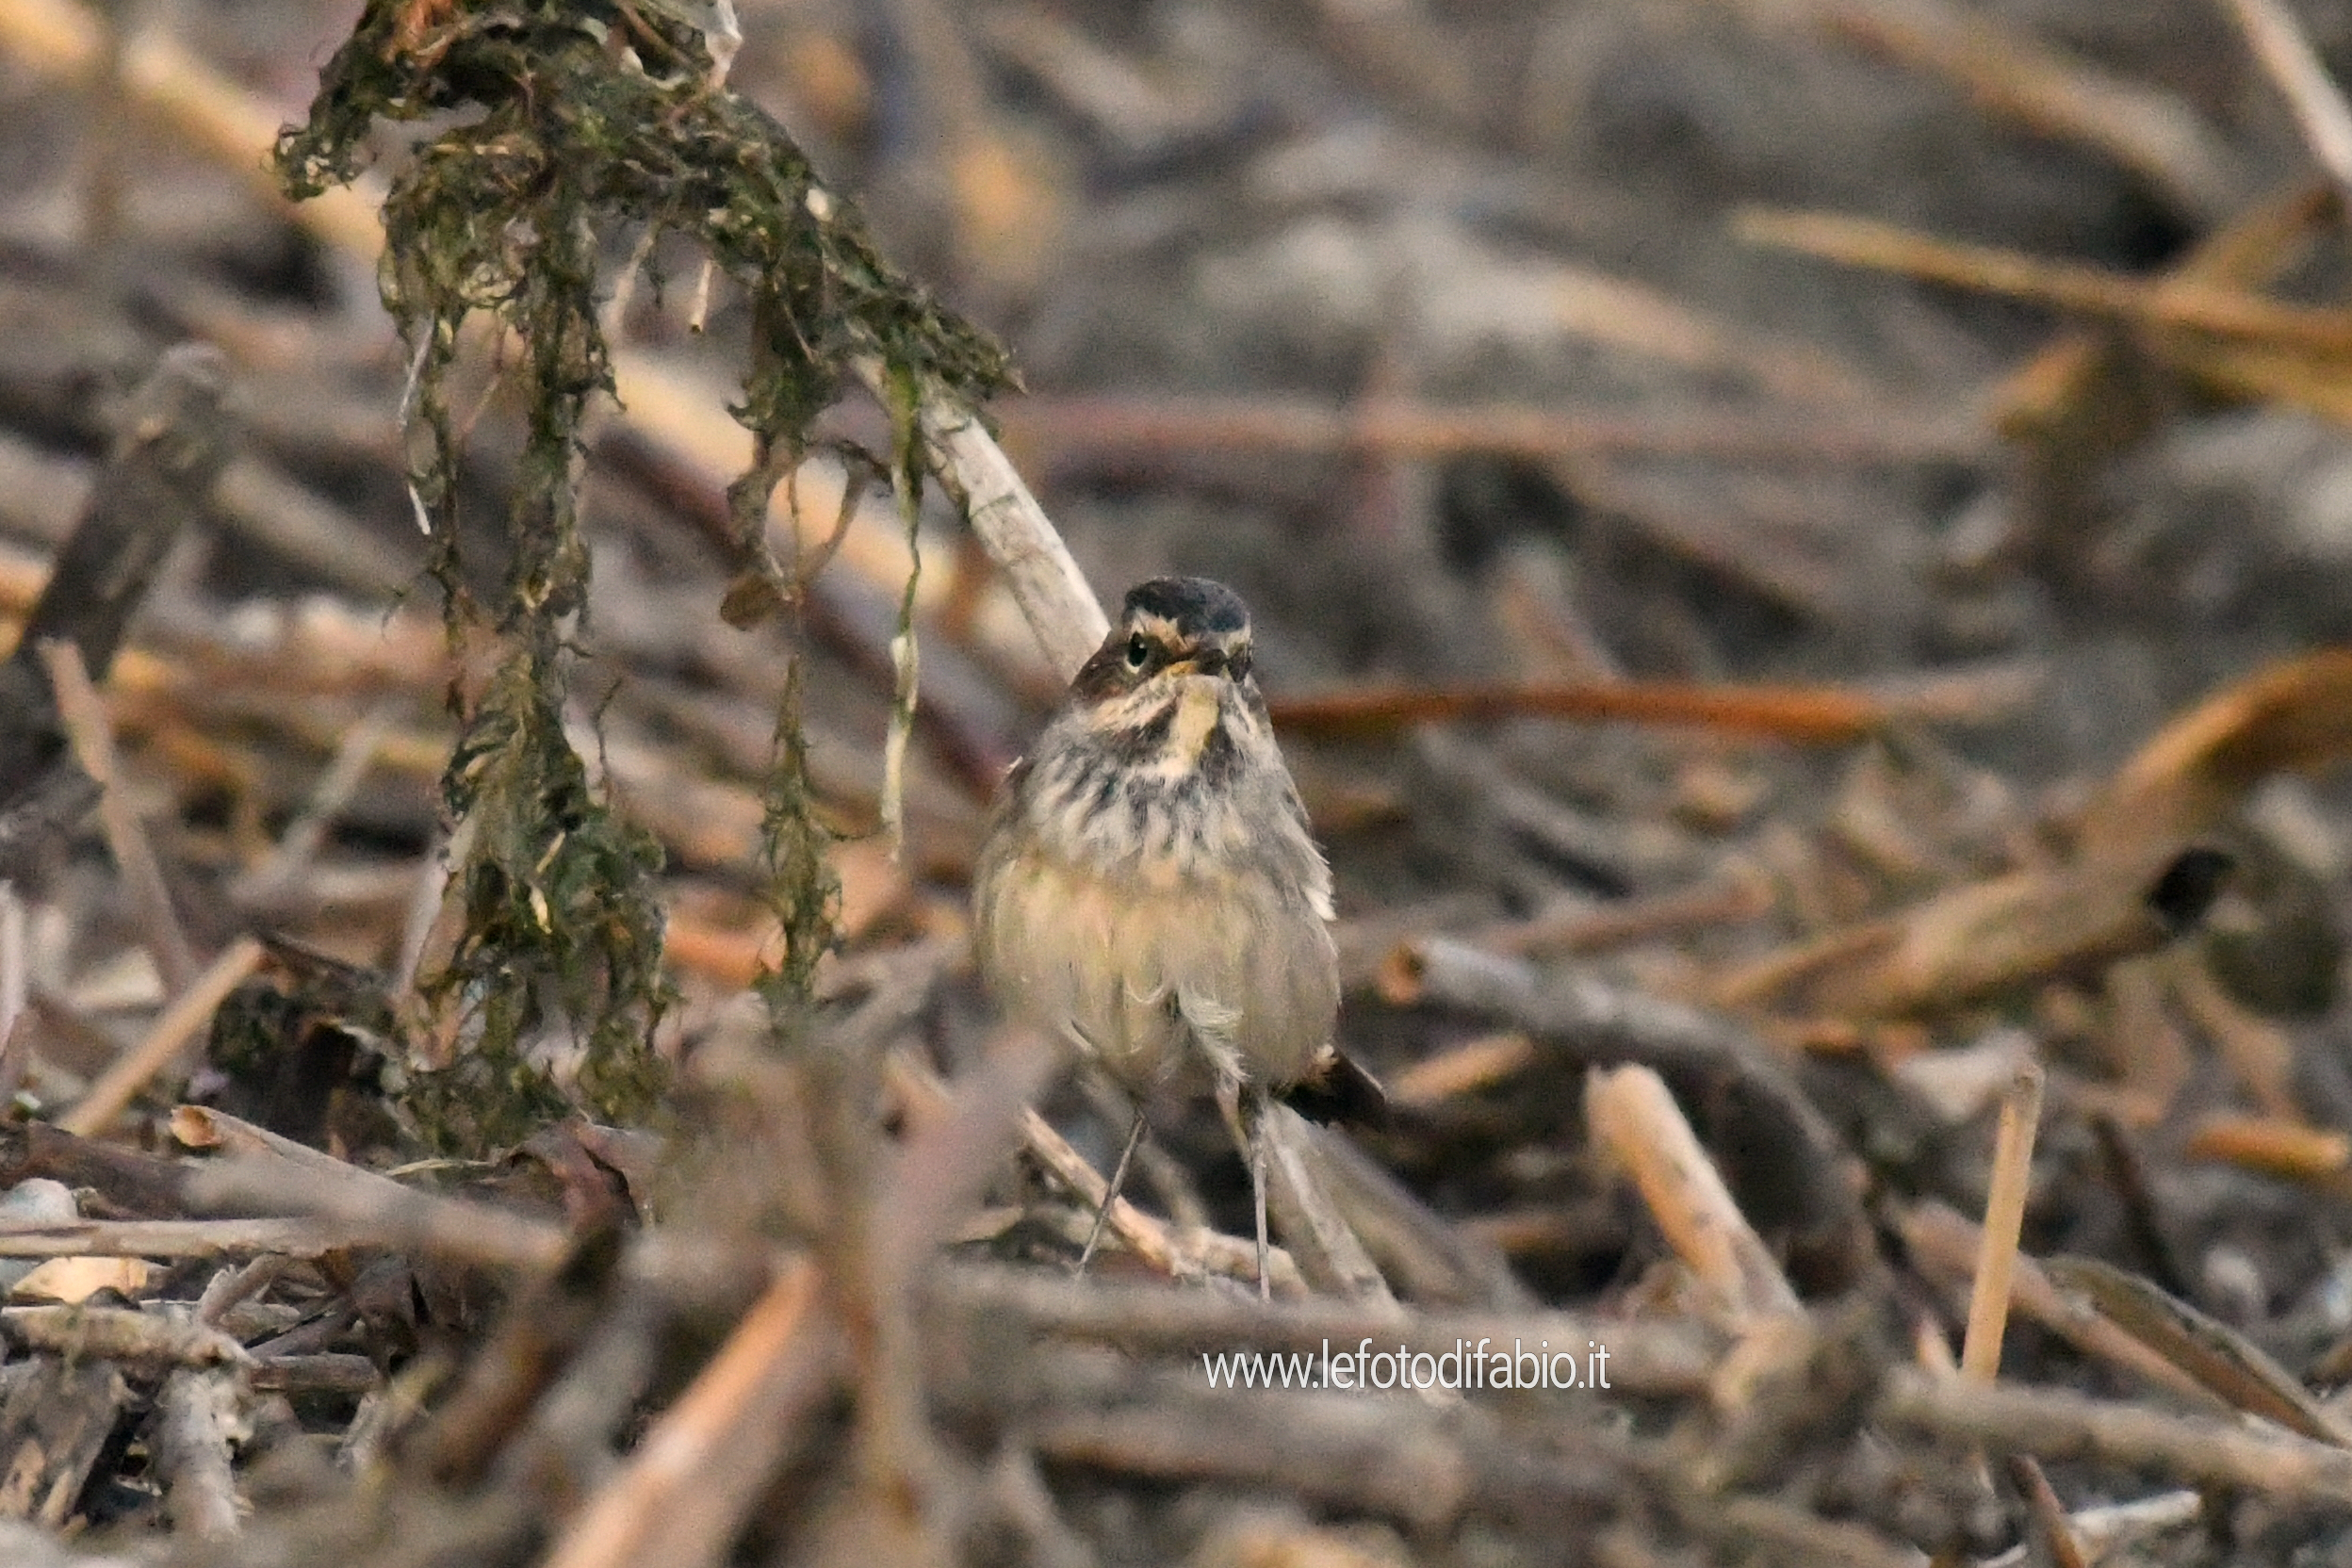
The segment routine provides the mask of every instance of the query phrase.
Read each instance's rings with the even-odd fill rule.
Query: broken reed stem
[[[1961,1376],[1978,1382],[1990,1383],[1997,1378],[2024,1213],[2030,1189],[2032,1155],[2041,1110],[2045,1075],[2038,1064],[2028,1062],[2020,1067],[2001,1105],[1980,1250],[1961,1361]]]
[[[960,503],[972,531],[1003,575],[1050,664],[1060,678],[1070,678],[1108,635],[1109,622],[1085,575],[1009,458],[972,412],[935,391],[921,391],[916,418],[931,469]],[[878,358],[858,359],[858,375],[886,409],[894,405],[886,369]]]
[[[243,1423],[239,1406],[250,1401],[252,1394],[224,1373],[182,1369],[172,1374],[164,1382],[149,1429],[149,1444],[155,1470],[163,1478],[168,1514],[176,1531],[204,1541],[225,1541],[239,1535],[241,1524],[231,1453],[231,1429]]]
[[[61,638],[41,642],[38,650],[48,671],[61,720],[81,767],[100,788],[100,815],[106,839],[132,904],[134,915],[169,995],[177,996],[188,990],[200,968],[172,905],[159,862],[122,784],[110,721],[77,645]]]
[[[2028,1454],[2010,1455],[2007,1467],[2012,1482],[2027,1505],[2029,1526],[2050,1568],[2089,1568],[2089,1562],[2074,1536],[2070,1520],[2037,1461]]]
[[[1651,1069],[1636,1065],[1591,1071],[1586,1082],[1586,1112],[1593,1142],[1627,1172],[1678,1257],[1738,1321],[1797,1313],[1802,1309],[1791,1286],[1736,1203],[1662,1079]]]
[[[266,953],[261,943],[250,936],[240,937],[172,1000],[141,1040],[114,1063],[57,1125],[65,1131],[86,1138],[104,1131],[156,1075],[170,1068],[188,1042],[234,990],[258,969]]]
[[[2341,199],[2352,202],[2352,112],[2293,13],[2278,0],[2230,0],[2230,8],[2258,62],[2280,90],[2312,155],[2340,192]]]
[[[718,1560],[732,1543],[744,1507],[753,1502],[796,1422],[782,1418],[824,1389],[826,1356],[815,1341],[821,1333],[818,1270],[801,1260],[786,1266],[737,1325],[730,1337],[680,1397],[654,1424],[623,1468],[582,1505],[547,1560],[547,1568],[626,1568],[661,1563],[676,1568]]]
[[[2017,1255],[2011,1282],[2011,1310],[2043,1326],[2087,1355],[2202,1409],[2220,1409],[2224,1402],[2180,1367],[2099,1313],[2085,1313],[2060,1290],[2039,1263],[2028,1256]],[[1933,1277],[1952,1280],[1971,1279],[1984,1245],[1982,1228],[1936,1201],[1916,1204],[1897,1221],[1903,1243]]]

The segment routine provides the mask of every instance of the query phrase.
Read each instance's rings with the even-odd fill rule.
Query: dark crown
[[[1200,578],[1162,578],[1142,582],[1130,590],[1124,601],[1124,616],[1131,621],[1139,612],[1169,621],[1181,634],[1193,637],[1228,635],[1248,630],[1250,622],[1247,607],[1238,596],[1219,582]]]

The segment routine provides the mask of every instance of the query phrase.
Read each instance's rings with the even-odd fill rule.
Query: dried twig
[[[65,1131],[88,1137],[106,1128],[154,1078],[167,1070],[227,997],[257,970],[265,955],[261,943],[246,936],[230,945],[170,1004],[140,1041],[123,1055],[57,1123]]]
[[[1526,1034],[1514,1030],[1478,1037],[1417,1061],[1387,1081],[1386,1088],[1391,1102],[1402,1105],[1430,1104],[1494,1086],[1533,1068],[1539,1061],[1538,1047]],[[1395,1004],[1407,1005],[1412,993],[1403,984],[1393,989],[1383,981],[1381,994]],[[1415,968],[1411,948],[1397,950],[1397,954]]]
[[[113,1256],[168,1259],[229,1258],[253,1256],[314,1257],[369,1240],[373,1234],[364,1227],[335,1224],[308,1218],[277,1217],[176,1220],[78,1221],[60,1225],[0,1226],[0,1257],[40,1257]]]
[[[99,786],[101,818],[115,862],[124,880],[133,910],[168,996],[179,997],[195,983],[200,967],[174,908],[167,881],[122,780],[105,704],[91,681],[78,648],[73,643],[51,639],[37,646],[49,674],[59,715],[82,769]]]
[[[2345,198],[2352,199],[2352,112],[2291,10],[2278,0],[2230,0],[2230,8],[2256,57],[2281,90],[2316,161]]]
[[[1797,1297],[1770,1253],[1740,1210],[1661,1079],[1645,1067],[1592,1070],[1585,1086],[1586,1111],[1594,1143],[1628,1172],[1671,1245],[1726,1316],[1735,1323],[1801,1312]]]
[[[2050,1261],[2046,1268],[2056,1282],[2085,1295],[2099,1311],[2232,1407],[2261,1416],[2303,1436],[2342,1447],[2352,1447],[2352,1436],[2295,1378],[2237,1331],[2143,1280],[2097,1260],[2058,1258]]]
[[[157,1398],[149,1439],[155,1468],[164,1484],[168,1511],[175,1527],[203,1540],[226,1540],[239,1533],[240,1519],[232,1469],[231,1441],[244,1427],[238,1409],[244,1399],[234,1379],[222,1373],[181,1370],[167,1378]]]
[[[1985,1215],[1961,1361],[1961,1374],[1982,1383],[1997,1378],[2012,1291],[2011,1282],[2031,1181],[2033,1149],[2040,1117],[2044,1074],[2037,1063],[2022,1063],[2002,1103],[1998,1128]]]
[[[2352,1453],[2310,1440],[2257,1431],[2233,1421],[2173,1414],[2141,1405],[2097,1399],[2067,1392],[1976,1383],[1898,1368],[1889,1373],[1875,1413],[1882,1422],[2037,1456],[2047,1461],[2082,1460],[2133,1468],[2152,1468],[2189,1480],[2234,1487],[2278,1498],[2352,1509]]]
[[[2224,1162],[2264,1174],[2325,1184],[2352,1170],[2352,1136],[2339,1131],[2313,1127],[2300,1120],[2218,1114],[2202,1119],[2187,1137],[2182,1152],[2191,1158]]]
[[[1740,216],[1737,228],[1750,241],[1816,255],[1827,260],[1898,273],[1925,282],[2008,297],[2128,325],[2197,334],[2223,342],[2254,343],[2340,361],[2352,349],[2352,329],[2336,311],[2280,303],[2203,281],[2169,280],[2148,283],[2084,265],[2050,261],[2012,252],[1936,240],[1888,224],[1832,215],[1752,210]]]
[[[2239,194],[2227,147],[2180,97],[2066,57],[2000,18],[1931,0],[1839,0],[1826,8],[1838,29],[1891,55],[1949,76],[1963,86],[1979,106],[2012,118],[2043,135],[2056,136],[2098,149],[2148,179],[2187,216],[2209,221],[2233,210]]]
[[[0,1336],[18,1350],[159,1366],[212,1367],[243,1365],[251,1360],[241,1344],[217,1330],[160,1314],[122,1308],[78,1305],[0,1307]]]
[[[2162,948],[2197,925],[2217,894],[2229,859],[2213,851],[2197,848],[2151,859],[2145,856],[2087,858],[2070,866],[2036,867],[1948,889],[1895,915],[1839,930],[1750,962],[1717,980],[1713,995],[1726,1006],[1771,1008],[1802,1015],[1864,1019],[1926,1016],[2057,979],[2096,978],[2122,959]]]
[[[994,438],[971,412],[927,398],[918,414],[939,477],[956,492],[973,530],[1000,567],[1056,675],[1068,679],[1100,645],[1109,629],[1108,618],[1051,522]]]
[[[1743,688],[1618,682],[1441,688],[1360,687],[1328,694],[1286,695],[1268,702],[1278,727],[1303,733],[1347,735],[1377,734],[1416,724],[1534,715],[1679,726],[1806,743],[1835,743],[1866,738],[1902,721],[1990,718],[1984,682],[1972,679],[1944,693],[1925,686],[1894,696],[1826,688]],[[1988,694],[2013,702],[2020,694]]]
[[[685,1394],[653,1424],[624,1468],[579,1510],[546,1559],[549,1568],[623,1568],[662,1564],[683,1568],[720,1560],[775,1459],[776,1447],[830,1380],[830,1338],[819,1311],[816,1266],[803,1262],[780,1273]]]
[[[1720,1331],[1698,1320],[1617,1321],[1548,1311],[1504,1313],[1409,1309],[1401,1316],[1388,1304],[1316,1298],[1264,1302],[1245,1292],[1185,1290],[1082,1279],[988,1266],[958,1265],[937,1270],[926,1287],[939,1308],[986,1321],[986,1314],[1010,1314],[1039,1334],[1095,1340],[1138,1354],[1211,1349],[1353,1352],[1367,1338],[1378,1348],[1404,1341],[1415,1348],[1608,1345],[1609,1387],[1639,1395],[1691,1394],[1704,1389],[1726,1341]]]
[[[185,346],[170,351],[126,405],[111,453],[74,531],[57,554],[50,577],[9,660],[0,663],[0,804],[12,803],[38,786],[61,756],[64,739],[40,650],[52,638],[73,644],[92,679],[104,679],[145,593],[183,527],[199,512],[229,451],[226,359],[209,347]],[[77,8],[71,20],[86,25]]]

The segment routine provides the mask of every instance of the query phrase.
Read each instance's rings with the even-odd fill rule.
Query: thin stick
[[[232,899],[245,906],[262,905],[283,898],[293,890],[318,853],[337,817],[349,804],[390,734],[395,714],[388,701],[372,709],[343,736],[329,765],[268,857],[232,885]]]
[[[1065,679],[1072,676],[1106,636],[1110,624],[1086,578],[1021,477],[990,433],[971,412],[940,398],[926,399],[919,411],[922,431],[942,482],[958,495],[972,529],[998,565],[1055,673]],[[860,365],[861,373],[882,397],[880,367]]]
[[[24,903],[12,882],[0,882],[0,1041],[12,1036],[18,1018],[24,1012],[29,991],[29,960],[27,947],[27,920]]]
[[[2257,59],[2282,92],[2315,159],[2347,200],[2352,200],[2352,112],[2295,17],[2278,0],[2230,0],[2230,8]]]
[[[1134,1156],[1144,1134],[1147,1119],[1144,1108],[1139,1105],[1135,1110],[1130,1130],[1106,1187],[1104,1201],[1097,1205],[1095,1217],[1080,1255],[1072,1269],[1072,1274],[1083,1274],[1099,1245],[1108,1221],[1111,1202],[1118,1198]]]
[[[827,1358],[820,1347],[818,1269],[805,1261],[787,1266],[741,1321],[730,1338],[682,1396],[654,1425],[627,1465],[580,1508],[547,1560],[547,1568],[623,1568],[631,1564],[693,1560],[711,1531],[706,1521],[738,1524],[737,1497],[713,1495],[715,1478],[763,1483],[768,1466],[728,1462],[748,1447],[771,1455],[794,1423],[783,1420],[822,1388]],[[701,1560],[715,1560],[727,1543],[718,1538]]]
[[[2089,1568],[2088,1561],[2071,1528],[2071,1523],[2038,1462],[2030,1454],[2010,1455],[2007,1467],[2014,1485],[2026,1502],[2030,1527],[2051,1568]]]
[[[1928,283],[2035,302],[2048,307],[2145,328],[2175,329],[2324,357],[2340,357],[2352,350],[2352,326],[2339,310],[2282,303],[2226,286],[2173,276],[2148,282],[2082,264],[2052,261],[2014,251],[1945,242],[1891,224],[1831,214],[1749,209],[1735,216],[1734,230],[1750,243],[1794,251],[1848,266],[1888,271]]]
[[[1980,1250],[1961,1362],[1962,1376],[1977,1382],[1992,1382],[1997,1377],[2021,1227],[2030,1188],[2032,1156],[2041,1108],[2045,1075],[2037,1063],[2022,1063],[2002,1103]]]
[[[41,642],[39,651],[50,674],[61,719],[82,767],[101,788],[100,812],[108,845],[125,883],[144,939],[170,995],[180,996],[195,982],[199,966],[174,909],[158,860],[121,782],[110,721],[75,645],[60,638]]]
[[[1425,688],[1369,686],[1282,697],[1268,704],[1278,727],[1306,733],[1377,734],[1417,724],[1528,716],[1686,726],[1799,743],[1841,743],[1869,737],[1900,721],[1983,718],[2014,703],[2023,691],[1985,691],[1981,681],[1891,694],[1825,687],[1713,687],[1621,681]]]
[[[154,1077],[167,1070],[199,1029],[206,1025],[221,1003],[258,969],[266,954],[261,942],[249,936],[239,938],[172,1001],[142,1040],[120,1058],[57,1124],[66,1132],[91,1137],[109,1125]]]

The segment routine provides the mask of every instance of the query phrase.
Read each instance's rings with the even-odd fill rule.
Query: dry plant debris
[[[2352,556],[2344,28],[2313,7],[1826,0],[1796,5],[978,0],[972,6],[442,0],[90,13],[65,0],[0,1],[0,1559],[28,1563],[1592,1563],[2334,1562],[2352,1550],[2352,1076],[2342,974],[2352,859]],[[988,794],[1129,580],[1171,568],[1228,578],[1253,602],[1275,716],[1340,876],[1348,1044],[1389,1080],[1385,1125],[1275,1127],[1276,1301],[1259,1302],[1241,1173],[1207,1118],[1156,1127],[1089,1274],[1071,1279],[1124,1119],[1044,1040],[994,1024],[969,977],[961,897]],[[1456,1387],[1387,1388],[1422,1355]]]

